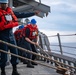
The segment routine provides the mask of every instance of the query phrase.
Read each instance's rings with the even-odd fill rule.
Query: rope
[[[35,55],[39,56],[52,61],[66,66],[76,69],[76,67],[73,67],[69,65],[59,62],[56,60],[54,60],[48,57],[40,55],[34,52],[28,50],[14,45],[3,41],[1,39],[0,42],[8,45],[19,49],[23,51],[25,51],[29,53],[31,53]]]
[[[50,57],[48,53],[46,53],[39,45],[38,47],[40,50],[41,51],[49,57]]]
[[[58,63],[65,65],[69,67],[70,67],[70,65],[67,65],[63,63],[56,61],[58,60],[53,60],[51,57],[51,60],[55,62],[59,67],[60,65]],[[43,50],[40,46],[38,46],[43,53],[44,53],[49,57],[51,56]],[[71,67],[72,67],[73,66],[71,66]],[[76,67],[75,66],[75,68],[76,68]]]
[[[44,52],[50,59],[50,55],[43,50],[40,46],[38,46],[41,51]],[[56,61],[56,65],[59,66],[61,66],[57,63]],[[52,59],[52,58],[51,57],[51,59]]]
[[[6,51],[0,49],[0,53],[1,52],[12,55],[13,56],[26,60],[39,64],[53,69],[58,69],[58,68],[51,66],[41,63],[40,63],[36,61],[34,61],[25,57],[20,56]],[[66,71],[66,68],[65,69]]]

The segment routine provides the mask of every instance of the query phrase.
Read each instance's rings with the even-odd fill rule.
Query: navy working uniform
[[[28,13],[16,12],[14,10],[14,14],[15,14],[17,18],[24,18],[36,15],[38,12],[39,11]]]
[[[9,43],[16,45],[16,43],[13,32],[12,33],[12,28],[16,26],[18,26],[18,23],[17,19],[12,10],[9,6],[8,8],[8,0],[0,0],[0,40],[2,40]],[[7,60],[7,55],[8,54],[4,53],[1,52],[0,66],[1,70],[1,75],[6,75],[5,68]],[[17,71],[17,66],[16,66],[18,63],[18,58],[16,57],[11,55],[11,63],[13,68],[12,75],[19,75],[19,73]],[[0,49],[5,51],[9,51],[7,50],[9,49],[11,53],[18,54],[18,52],[16,48],[8,46],[5,44],[0,43]]]
[[[36,23],[36,21],[37,20],[33,19],[31,20],[31,24],[30,24],[25,27],[23,31],[25,34],[24,40],[25,40],[23,43],[26,49],[37,53],[37,50],[35,45],[38,45],[37,42],[32,41],[36,38],[37,38],[38,34],[38,30]],[[25,53],[27,54],[27,58],[34,60],[36,59],[36,55],[33,55],[29,53]],[[28,67],[34,68],[33,64],[34,65],[38,65],[35,63],[31,63],[29,60],[27,66]],[[37,35],[34,34],[36,34],[37,32]],[[35,22],[32,22],[33,21]]]
[[[21,27],[20,25],[14,33],[15,38],[16,40],[17,46],[25,48],[24,43],[23,45],[23,40],[22,31],[24,27],[24,25],[21,25]],[[18,50],[18,55],[23,56],[24,51],[23,51],[19,49]],[[20,61],[22,61],[24,60],[20,58]],[[24,55],[25,55],[25,54],[24,53]]]

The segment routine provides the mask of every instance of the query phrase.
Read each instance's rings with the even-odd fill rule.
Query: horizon
[[[47,17],[41,18],[40,18],[36,16],[30,17],[29,19],[35,18],[37,21],[37,23],[39,30],[48,36],[55,35],[58,33],[62,35],[72,34],[76,34],[76,0],[63,0],[65,1],[61,0],[46,0],[48,1],[41,0],[41,4],[42,3],[46,5],[50,6],[51,12],[52,13],[49,13]],[[76,42],[76,38],[75,40],[76,36],[72,37],[74,38],[70,37],[72,38],[66,38],[64,37],[62,41],[63,42]],[[54,40],[50,40],[54,42],[56,41]],[[38,1],[40,0],[35,0]]]
[[[35,16],[34,16],[27,18],[31,20],[33,18],[37,20],[37,23],[39,30],[48,36],[57,35],[58,32],[60,35],[61,35],[76,34],[76,0],[63,0],[65,1],[61,0],[46,0],[48,1],[44,0],[46,1],[42,0],[41,0],[41,4],[42,3],[46,5],[50,6],[51,12],[52,13],[49,13],[47,17],[42,18]],[[73,37],[69,37],[71,38],[66,37],[65,39],[65,36],[62,40],[62,42],[76,42],[76,38],[75,40],[76,36]],[[53,39],[52,41],[51,39],[49,40],[53,42],[57,41],[57,39]],[[40,0],[35,0],[38,1]]]

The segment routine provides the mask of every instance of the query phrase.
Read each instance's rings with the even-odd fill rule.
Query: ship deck
[[[22,62],[21,62],[16,66],[18,67],[18,71],[20,74],[21,75],[61,75],[57,73],[56,74],[56,70],[51,68],[49,68],[45,66],[39,65],[40,64],[37,65],[33,68],[27,68],[25,63],[24,65]],[[11,75],[12,71],[12,67],[11,64],[7,66],[6,67],[6,75]],[[38,61],[41,62],[43,61]],[[44,63],[46,64],[45,61]],[[1,71],[1,70],[0,69],[0,71]]]

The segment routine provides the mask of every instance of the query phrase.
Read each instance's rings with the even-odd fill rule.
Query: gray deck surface
[[[57,73],[56,73],[54,69],[49,68],[38,64],[38,65],[33,68],[28,68],[27,69],[26,64],[20,63],[16,66],[18,67],[18,71],[20,74],[21,75],[61,75]],[[12,67],[11,64],[8,66],[6,66],[6,75],[11,75],[12,71]],[[0,69],[0,71],[1,71],[1,70]]]

